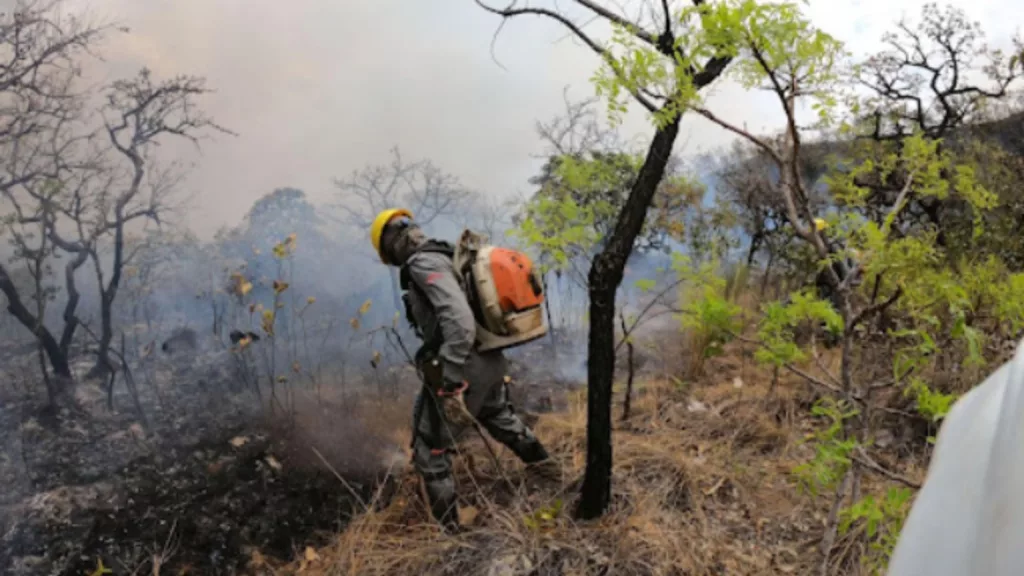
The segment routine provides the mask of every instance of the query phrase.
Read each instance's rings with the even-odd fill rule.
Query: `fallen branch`
[[[868,469],[888,479],[902,484],[916,490],[921,490],[921,484],[913,481],[895,472],[888,470],[870,458],[862,447],[858,447],[857,452],[852,459],[856,462]]]

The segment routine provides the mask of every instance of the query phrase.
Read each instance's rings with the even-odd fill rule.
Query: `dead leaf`
[[[266,565],[266,561],[263,555],[257,550],[252,550],[250,556],[250,563],[249,561],[250,568],[260,568]]]
[[[359,309],[359,315],[364,315],[370,311],[372,304],[372,300],[368,300],[363,303]]]
[[[245,445],[249,440],[247,437],[241,436],[236,436],[230,440],[230,444],[235,448],[239,448]]]
[[[704,492],[705,496],[711,496],[715,494],[721,487],[725,482],[727,478],[723,477],[716,482],[712,487]]]
[[[265,460],[269,466],[275,470],[280,471],[282,467],[281,463],[275,458],[271,455],[265,456]]]
[[[479,515],[479,510],[473,506],[466,506],[460,508],[458,512],[460,525],[469,526],[473,524]]]
[[[306,561],[310,562],[319,561],[320,558],[316,551],[311,547],[307,546],[304,553],[304,557]]]
[[[104,566],[101,558],[97,558],[97,568],[89,576],[101,576],[109,574],[112,574],[112,570]]]

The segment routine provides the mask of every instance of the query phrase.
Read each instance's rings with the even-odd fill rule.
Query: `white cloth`
[[[940,429],[924,486],[917,496],[889,564],[888,576],[1018,576],[1024,573],[1024,345],[1023,341],[1018,347],[1015,356],[954,404]]]

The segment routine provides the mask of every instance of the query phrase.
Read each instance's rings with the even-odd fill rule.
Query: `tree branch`
[[[487,5],[483,0],[474,0],[480,7],[489,12],[507,19],[519,16],[530,15],[544,17],[555,20],[567,28],[579,39],[607,63],[621,80],[626,80],[614,56],[603,46],[586,34],[580,27],[567,17],[560,13],[549,9],[528,7],[516,8],[516,0],[503,9]],[[660,108],[640,91],[630,89],[631,95],[650,112],[657,112]],[[633,33],[640,32],[648,36],[648,43],[654,38],[641,30],[638,26],[634,26]],[[582,4],[585,0],[576,0]]]
[[[895,472],[888,470],[870,458],[862,446],[858,446],[852,459],[866,468],[888,479],[902,484],[915,490],[920,490],[922,486],[920,483],[911,480]]]

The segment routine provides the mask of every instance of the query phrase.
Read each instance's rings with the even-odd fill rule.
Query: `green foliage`
[[[755,357],[759,362],[779,366],[804,360],[806,355],[795,342],[795,330],[802,324],[808,322],[823,322],[828,331],[834,334],[841,334],[844,329],[844,320],[830,303],[817,297],[808,289],[791,294],[789,303],[773,302],[766,304],[762,309],[763,316],[758,329],[758,337],[763,347],[755,353]]]
[[[610,236],[643,163],[643,157],[635,154],[590,152],[580,157],[568,155],[556,156],[545,166],[544,173],[533,181],[541,185],[536,194],[522,207],[510,235],[536,250],[541,271],[575,271],[579,276],[590,268],[587,262],[600,247],[601,240]],[[635,243],[634,248],[640,251],[666,249],[668,239],[681,239],[684,230],[683,220],[685,211],[702,197],[703,188],[682,176],[676,175],[668,178],[660,185],[644,228]]]
[[[837,105],[836,87],[842,79],[835,64],[845,54],[842,43],[812,25],[796,2],[787,2],[774,5],[764,4],[748,10],[741,22],[741,36],[748,41],[748,52],[733,65],[732,75],[746,88],[774,87],[776,83],[788,87],[791,81],[799,84],[801,94],[810,99],[822,125],[827,126],[833,123]]]
[[[593,227],[594,211],[582,208],[569,198],[557,198],[541,197],[531,200],[524,208],[524,213],[517,226],[510,231],[511,235],[531,246],[539,252],[538,264],[543,272],[567,268],[577,257],[589,254],[598,238]]]
[[[958,397],[954,394],[946,394],[934,391],[920,378],[911,378],[907,389],[907,393],[915,396],[918,413],[933,423],[938,423],[945,417]]]
[[[552,504],[543,506],[534,512],[523,517],[524,525],[530,530],[536,532],[541,532],[550,530],[555,527],[564,507],[564,502],[560,499],[556,499]]]
[[[720,355],[725,344],[732,340],[742,327],[741,318],[741,307],[727,299],[726,290],[726,279],[719,274],[719,265],[713,261],[695,265],[691,258],[677,253],[674,257],[673,267],[682,282],[680,319],[683,329],[692,332],[700,360]]]
[[[847,473],[852,462],[851,455],[858,445],[855,439],[847,437],[845,430],[845,421],[858,415],[859,411],[851,407],[844,401],[829,397],[825,397],[817,402],[812,409],[813,415],[826,420],[827,425],[809,436],[807,441],[814,445],[815,453],[813,459],[794,468],[793,472],[802,488],[812,495],[817,495],[824,491],[834,491]]]
[[[635,282],[636,287],[643,292],[649,292],[654,289],[656,285],[656,281],[652,279],[640,279]]]
[[[631,94],[660,94],[666,103],[651,117],[656,126],[661,127],[673,121],[685,110],[699,100],[698,87],[693,84],[693,78],[712,58],[736,57],[745,43],[753,32],[781,32],[779,28],[769,30],[764,24],[769,22],[792,23],[794,18],[802,21],[795,3],[763,3],[752,0],[735,0],[684,6],[672,15],[683,31],[674,36],[674,57],[669,57],[637,37],[629,27],[616,24],[603,66],[593,77],[597,95],[607,98],[609,119],[614,123],[621,121]],[[794,30],[800,27],[793,23]]]
[[[930,50],[915,50],[911,41],[922,39],[909,29],[910,46],[894,45],[892,60],[881,56],[865,66],[883,78],[890,65],[896,86],[883,82],[873,99],[846,88],[864,84],[865,75],[851,63],[841,43],[812,26],[795,3],[758,6],[737,0],[693,9],[704,17],[700,31],[685,41],[696,51],[700,45],[739,47],[729,73],[746,88],[766,88],[776,96],[789,117],[784,137],[748,138],[762,163],[736,178],[746,187],[734,200],[747,218],[760,218],[746,230],[785,237],[771,239],[772,262],[801,283],[811,274],[841,281],[815,291],[803,285],[781,302],[764,304],[758,324],[758,360],[778,368],[808,359],[794,337],[801,330],[823,324],[832,335],[841,336],[842,393],[819,400],[812,412],[824,422],[807,440],[814,445],[814,457],[793,470],[801,486],[814,495],[837,490],[850,469],[859,438],[871,435],[871,420],[858,418],[854,402],[872,402],[868,382],[878,377],[857,364],[891,354],[894,384],[915,399],[918,413],[934,425],[943,419],[957,398],[959,381],[994,357],[990,341],[1016,336],[1024,326],[1024,280],[1020,276],[1019,221],[1019,175],[1024,173],[1024,161],[1015,167],[987,145],[974,145],[971,130],[930,130],[927,120],[914,118],[913,98],[892,93],[928,89],[928,78],[919,83],[901,73],[902,59],[934,58]],[[874,571],[883,572],[912,493],[903,489],[864,498],[842,513],[842,533],[860,525],[871,548],[865,559]],[[975,50],[976,30],[952,11],[949,22],[966,38],[963,43],[938,25],[936,8],[927,8],[921,35],[963,51],[954,57],[966,62],[988,50]],[[625,60],[629,75],[609,63],[606,84],[616,75],[626,92],[677,79],[658,69],[659,61],[639,55]],[[691,298],[690,318],[717,318],[715,298]],[[817,124],[798,122],[794,111],[808,106],[818,114]],[[700,104],[696,93],[684,90],[677,92],[688,107]],[[827,165],[806,150],[814,146],[833,156]],[[961,103],[963,114],[973,115],[983,108],[980,95],[978,105]],[[978,70],[989,75],[1006,73],[1004,65]],[[820,217],[829,225],[819,229],[809,224]],[[715,119],[741,134],[745,131],[723,119]],[[823,134],[832,141],[815,142]]]
[[[883,574],[897,542],[898,536],[909,511],[913,494],[911,490],[906,488],[890,488],[881,499],[869,494],[848,508],[841,510],[840,515],[839,534],[847,534],[855,527],[863,527],[868,540],[869,554],[861,558],[865,568],[872,574]]]

